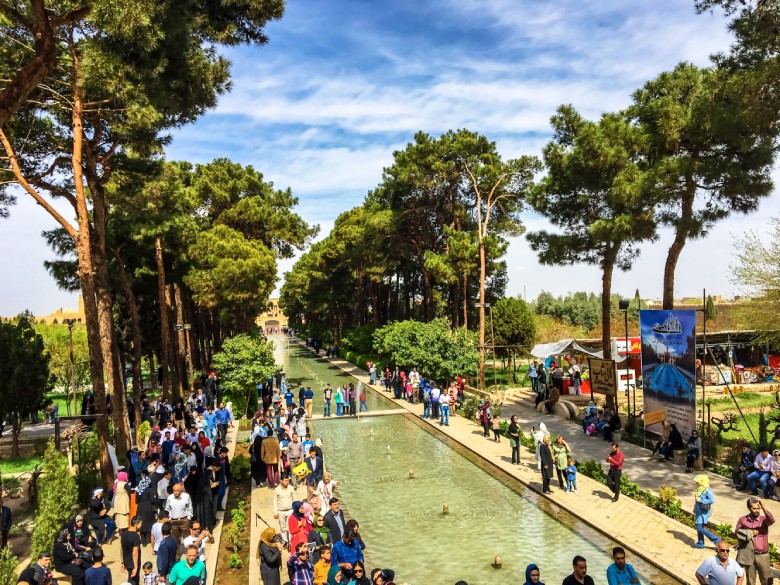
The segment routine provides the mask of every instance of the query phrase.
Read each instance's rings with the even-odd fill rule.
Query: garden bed
[[[249,563],[253,561],[250,549],[250,520],[251,498],[251,482],[248,478],[240,479],[235,478],[229,488],[219,547],[217,551],[217,561],[215,577],[215,583],[222,585],[246,585],[249,580]],[[247,456],[247,445],[243,443],[237,443],[233,460],[239,456]]]

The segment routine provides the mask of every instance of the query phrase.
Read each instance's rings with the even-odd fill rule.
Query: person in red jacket
[[[607,475],[607,486],[610,488],[614,495],[612,499],[613,503],[619,500],[620,489],[622,473],[622,468],[624,461],[624,456],[616,442],[611,443],[611,453],[606,457],[606,461],[609,465],[610,469]]]

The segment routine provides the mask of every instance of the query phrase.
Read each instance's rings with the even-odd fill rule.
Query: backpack
[[[427,404],[428,403],[430,403],[431,399],[430,395],[430,391],[425,391],[423,395],[423,402]]]

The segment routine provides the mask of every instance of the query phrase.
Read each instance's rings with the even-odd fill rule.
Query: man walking
[[[324,520],[325,526],[329,529],[333,542],[338,542],[344,533],[346,520],[345,519],[342,511],[340,511],[340,506],[338,498],[332,496],[329,501],[329,511],[324,514]]]
[[[274,518],[279,521],[280,533],[287,544],[290,538],[288,523],[289,525],[289,519],[292,513],[292,505],[295,498],[295,489],[291,486],[289,477],[286,475],[282,477],[280,484],[274,490],[273,506]]]
[[[127,530],[123,532],[120,538],[121,550],[121,569],[127,573],[127,581],[135,585],[139,585],[141,569],[141,539],[138,533],[142,524],[141,518],[134,515]]]
[[[218,432],[218,435],[223,445],[227,444],[227,436],[228,426],[230,422],[230,412],[225,407],[224,402],[220,402],[219,407],[215,413]]]
[[[331,402],[333,394],[333,391],[329,383],[327,383],[323,391],[324,405],[324,410],[323,417],[331,417]]]
[[[742,585],[744,577],[744,570],[737,562],[729,557],[730,546],[727,541],[723,540],[716,545],[717,551],[716,555],[708,558],[700,565],[695,574],[697,580],[700,585]]]
[[[304,451],[302,443],[300,441],[297,433],[292,433],[292,440],[288,442],[286,451],[289,468],[293,469],[299,465],[303,461],[304,455]],[[291,481],[294,488],[298,486],[298,480],[297,476],[293,475]]]
[[[171,534],[172,530],[172,526],[170,522],[164,522],[161,529],[162,539],[156,551],[157,557],[157,564],[158,574],[160,577],[167,578],[177,561],[178,542]]]
[[[307,386],[304,392],[304,406],[307,414],[307,418],[311,419],[313,415],[313,403],[314,393],[310,386]]]
[[[609,566],[606,573],[608,585],[638,585],[640,581],[637,574],[632,565],[626,563],[626,555],[625,550],[621,547],[615,547],[612,552],[614,563]]]
[[[287,561],[287,565],[289,581],[293,585],[313,585],[314,573],[314,569],[313,565],[309,559],[308,547],[307,543],[299,543],[296,547],[296,552],[291,555]]]
[[[183,536],[189,535],[190,521],[193,515],[193,508],[191,499],[188,493],[183,493],[183,487],[181,483],[174,485],[172,494],[167,497],[165,508],[169,513],[170,521],[172,525],[172,533],[174,538],[179,542]]]
[[[199,553],[196,546],[189,546],[186,550],[185,557],[174,566],[171,572],[169,581],[171,585],[183,585],[190,577],[195,577],[201,581],[205,580],[206,574],[205,565],[199,558]]]
[[[738,543],[737,562],[747,572],[747,585],[755,585],[757,573],[761,585],[767,585],[770,574],[770,561],[768,551],[768,528],[775,523],[774,517],[768,510],[764,509],[762,502],[757,498],[751,497],[746,500],[749,514],[739,518],[735,527]]]
[[[552,475],[552,471],[554,463],[550,446],[551,439],[549,435],[546,435],[539,447],[540,462],[541,468],[543,493],[548,494],[553,493],[550,489],[550,482]]]
[[[614,495],[611,501],[617,502],[619,498],[621,485],[622,469],[624,460],[624,456],[616,442],[611,443],[611,453],[606,457],[606,461],[609,465],[609,471],[607,475],[607,485]]]

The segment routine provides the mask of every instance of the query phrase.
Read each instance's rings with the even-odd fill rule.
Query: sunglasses
[[[353,572],[357,574],[360,573],[361,575],[364,571],[361,569],[354,569],[354,571]]]
[[[728,548],[718,548],[718,552],[725,552],[727,553],[731,550]]]

